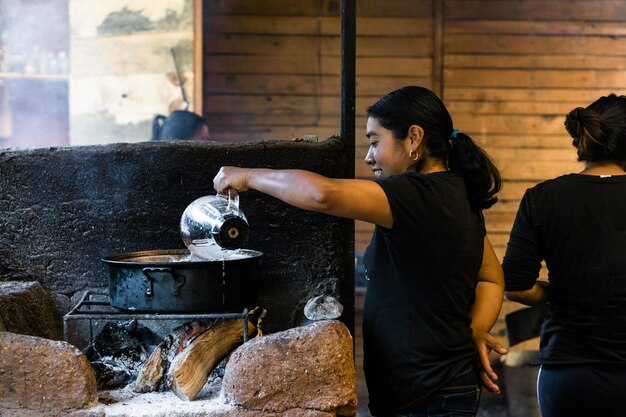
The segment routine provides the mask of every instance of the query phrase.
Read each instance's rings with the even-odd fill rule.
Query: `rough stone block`
[[[37,282],[23,282],[9,281],[0,283],[0,320],[4,325],[5,331],[57,340],[62,340],[62,319],[56,309],[51,295]]]
[[[308,325],[253,339],[240,347],[232,354],[226,368],[222,386],[222,397],[227,403],[248,409],[263,410],[267,412],[284,412],[293,408],[333,412],[340,416],[353,416],[356,412],[356,378],[352,346],[352,338],[344,324],[334,320],[322,320]]]
[[[95,376],[88,359],[76,348],[65,342],[6,332],[0,334],[0,410],[7,413],[12,412],[22,416],[26,411],[37,412],[41,415],[53,412],[60,414],[66,410],[85,408],[94,405],[98,400]]]

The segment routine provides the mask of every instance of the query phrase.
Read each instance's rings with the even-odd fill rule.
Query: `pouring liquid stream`
[[[226,292],[226,262],[223,258],[222,263],[222,283],[223,287],[222,294],[222,304],[225,305],[226,303],[226,296],[225,298]]]

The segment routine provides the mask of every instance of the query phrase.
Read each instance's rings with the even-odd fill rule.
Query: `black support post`
[[[351,158],[349,175],[354,178],[355,136],[355,79],[356,57],[356,11],[355,0],[342,0],[341,17],[341,136],[346,146],[347,156]]]
[[[356,35],[356,0],[341,0],[341,125],[340,134],[345,146],[345,153],[348,163],[346,177],[354,179],[355,173],[355,101]],[[345,239],[347,252],[351,255],[350,265],[346,265],[347,274],[342,284],[342,303],[346,306],[352,306],[352,308],[344,310],[343,320],[354,337],[355,275],[354,259],[355,251],[355,221],[350,221],[346,231]]]

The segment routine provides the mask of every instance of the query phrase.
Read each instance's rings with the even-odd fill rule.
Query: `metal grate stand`
[[[248,339],[248,320],[249,316],[247,307],[240,313],[178,313],[174,314],[164,313],[155,313],[132,312],[115,308],[111,306],[108,292],[90,291],[86,291],[73,309],[63,316],[63,326],[64,340],[68,341],[68,322],[71,320],[89,320],[89,343],[93,343],[93,320],[105,320],[109,321],[122,320],[183,320],[206,319],[220,319],[243,318],[243,336],[244,344]],[[98,301],[92,298],[98,296]]]

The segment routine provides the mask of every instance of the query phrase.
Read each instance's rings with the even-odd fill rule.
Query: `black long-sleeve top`
[[[576,174],[569,174],[542,183],[526,191],[517,213],[504,259],[505,287],[506,291],[521,291],[531,289],[539,275],[542,259],[546,262],[550,287],[550,311],[542,327],[539,362],[546,364],[575,364],[602,362],[626,364],[626,175],[605,177]]]

